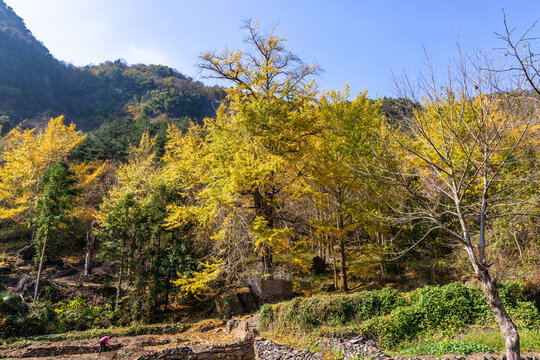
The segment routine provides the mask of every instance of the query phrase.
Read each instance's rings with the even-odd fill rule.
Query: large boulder
[[[27,275],[23,275],[14,290],[15,292],[24,296],[31,297],[34,295],[35,287],[35,278],[31,277]],[[40,296],[45,296],[50,299],[58,299],[58,289],[56,285],[50,281],[46,279],[42,278],[40,285]]]
[[[28,263],[32,261],[36,253],[36,248],[32,245],[25,245],[18,251],[17,256],[17,265],[20,266],[26,265]]]
[[[215,298],[214,303],[217,314],[221,317],[229,317],[248,313],[258,309],[257,303],[249,287],[243,287],[239,288],[236,288],[223,293]]]

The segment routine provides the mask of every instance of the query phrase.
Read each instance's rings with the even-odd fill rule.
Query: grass
[[[472,329],[453,338],[449,338],[441,337],[440,334],[434,334],[419,341],[399,344],[401,346],[390,353],[393,355],[434,355],[438,356],[448,354],[466,354],[482,352],[493,352],[504,351],[504,341],[499,329],[490,328],[488,329]],[[521,347],[521,351],[536,351],[540,350],[540,329],[519,329]]]
[[[499,329],[487,329],[485,330],[478,330],[469,332],[460,336],[465,341],[481,344],[484,344],[492,348],[497,351],[504,351],[504,341]],[[540,328],[536,329],[519,329],[521,350],[524,351],[536,351],[540,350]]]
[[[143,335],[147,335],[162,334],[165,329],[171,327],[174,333],[180,333],[186,330],[186,328],[183,324],[177,323],[172,324],[163,324],[141,325],[137,324],[126,327],[114,327],[102,329],[91,329],[83,331],[74,331],[56,334],[41,335],[37,336],[11,338],[3,340],[0,340],[0,348],[7,348],[28,345],[39,342],[49,342],[68,341],[98,338],[106,335],[116,337]]]
[[[262,329],[276,338],[295,347],[303,348],[316,338],[347,338],[360,335],[374,339],[381,350],[394,352],[398,354],[428,354],[439,355],[449,353],[467,354],[472,352],[499,351],[504,350],[504,343],[497,327],[495,319],[486,303],[484,295],[478,287],[465,286],[456,282],[442,286],[427,286],[402,295],[391,289],[364,291],[352,294],[319,295],[308,298],[299,298],[272,305],[264,305],[260,312],[260,325]],[[532,303],[524,301],[520,283],[499,283],[501,298],[507,310],[520,329],[522,349],[525,351],[540,350],[540,314]]]

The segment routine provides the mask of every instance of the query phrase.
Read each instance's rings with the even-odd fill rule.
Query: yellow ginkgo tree
[[[371,180],[357,171],[359,162],[373,162],[374,151],[379,145],[377,136],[381,126],[385,126],[379,111],[379,104],[370,100],[365,92],[350,100],[347,86],[342,92],[332,91],[324,94],[318,105],[318,112],[322,129],[313,145],[306,172],[310,191],[306,194],[317,210],[317,215],[311,222],[316,240],[329,246],[337,245],[340,261],[340,289],[345,292],[348,290],[347,281],[346,249],[348,241],[359,228],[366,224],[358,222],[359,214],[367,205]]]
[[[246,250],[256,254],[261,267],[268,269],[272,267],[275,254],[289,244],[289,218],[285,209],[288,202],[293,199],[303,175],[305,164],[313,138],[320,130],[315,108],[316,92],[311,77],[317,70],[317,65],[306,65],[297,57],[284,49],[284,40],[275,36],[272,30],[265,33],[261,32],[256,23],[248,23],[246,27],[248,34],[246,41],[250,48],[247,52],[227,50],[221,54],[210,52],[202,56],[201,67],[209,76],[229,81],[233,86],[227,90],[227,97],[218,110],[215,118],[205,119],[203,126],[193,125],[186,134],[171,129],[165,157],[167,178],[178,185],[192,201],[188,204],[171,208],[167,226],[176,227],[190,220],[211,231],[213,239],[227,242],[231,251],[245,246]]]
[[[47,170],[50,166],[67,157],[74,148],[81,144],[85,137],[80,131],[76,131],[74,124],[64,125],[64,116],[52,118],[45,129],[40,132],[35,129],[21,130],[17,128],[10,131],[3,140],[1,156],[2,160],[0,167],[0,219],[9,219],[21,222],[27,214],[31,212],[40,193],[40,181]]]

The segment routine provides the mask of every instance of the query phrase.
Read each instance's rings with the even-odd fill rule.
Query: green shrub
[[[260,319],[263,329],[296,329],[308,331],[322,325],[329,326],[337,326],[346,324],[353,321],[363,321],[372,317],[387,314],[406,303],[406,299],[393,289],[383,289],[385,290],[367,291],[349,295],[322,295],[309,298],[297,298],[290,301],[270,306],[266,306],[261,309]]]
[[[269,325],[273,322],[273,307],[269,304],[264,304],[261,308],[259,314],[259,325],[262,330],[267,330],[269,329]]]
[[[57,317],[58,331],[63,332],[73,330],[85,330],[94,326],[102,326],[109,325],[108,321],[114,314],[110,305],[106,305],[102,307],[89,305],[84,298],[78,298],[73,300],[63,302],[59,302],[55,311]]]
[[[14,336],[42,334],[54,330],[54,314],[51,309],[50,304],[45,302],[39,302],[29,305],[23,302],[17,295],[10,291],[2,291],[0,294],[0,337],[5,338]]]
[[[308,334],[325,337],[350,337],[360,335],[374,339],[386,349],[398,348],[401,344],[432,334],[439,334],[445,336],[452,336],[472,326],[490,327],[496,325],[495,320],[482,291],[479,287],[465,286],[456,282],[442,286],[428,286],[412,291],[406,298],[393,289],[367,291],[346,295],[327,295],[308,298],[297,298],[287,302],[263,306],[260,313],[260,322],[263,330],[281,332]],[[501,297],[506,309],[519,327],[537,330],[540,326],[540,314],[532,302],[524,302],[520,284],[512,281],[498,284],[501,293]]]
[[[434,355],[438,356],[448,354],[463,354],[465,355],[473,353],[487,352],[491,353],[495,351],[488,346],[469,342],[452,340],[448,341],[444,341],[436,344],[429,344],[407,349],[400,352],[405,355]]]
[[[509,314],[512,318],[516,319],[517,324],[522,327],[528,329],[540,329],[540,312],[532,302],[519,302],[516,308],[510,309]]]
[[[474,311],[475,307],[474,301],[478,299],[473,296],[470,288],[456,282],[443,286],[427,286],[416,290],[410,294],[410,299],[411,303],[423,316],[423,322],[426,329],[442,330],[446,332],[451,332],[463,328],[468,324],[474,323],[475,317]]]
[[[414,307],[407,306],[396,309],[389,315],[376,317],[367,321],[366,320],[363,335],[378,340],[379,343],[386,348],[392,348],[401,342],[407,340],[411,340],[424,330],[424,326],[423,322],[424,318],[423,313]]]

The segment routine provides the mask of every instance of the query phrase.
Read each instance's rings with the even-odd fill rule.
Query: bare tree
[[[371,168],[371,173],[376,173],[402,188],[413,201],[408,201],[393,209],[392,221],[403,224],[422,223],[429,225],[428,233],[435,230],[446,232],[450,241],[459,243],[466,251],[472,267],[505,339],[506,353],[509,360],[520,360],[520,346],[517,328],[507,313],[500,299],[496,284],[490,272],[492,261],[487,250],[491,239],[485,234],[494,218],[518,215],[518,209],[526,208],[531,212],[538,212],[538,191],[534,187],[538,180],[538,166],[525,161],[529,152],[538,152],[538,129],[533,122],[538,120],[538,116],[529,98],[522,96],[523,92],[499,92],[506,79],[499,78],[506,73],[484,71],[486,64],[478,65],[477,61],[461,61],[457,67],[457,72],[449,71],[448,84],[439,87],[431,67],[428,75],[420,81],[423,101],[422,110],[416,111],[414,116],[405,119],[406,124],[389,137],[386,149],[387,166]],[[405,96],[410,88],[402,88]],[[472,71],[466,67],[472,65]]]
[[[540,68],[538,67],[539,55],[534,53],[534,42],[538,41],[538,38],[531,35],[538,21],[534,23],[524,32],[520,35],[515,35],[515,28],[510,28],[507,22],[506,15],[503,10],[504,33],[495,33],[505,44],[504,51],[504,56],[510,56],[514,61],[514,63],[502,70],[495,70],[508,72],[515,75],[514,82],[519,85],[528,84],[533,92],[540,96]]]

